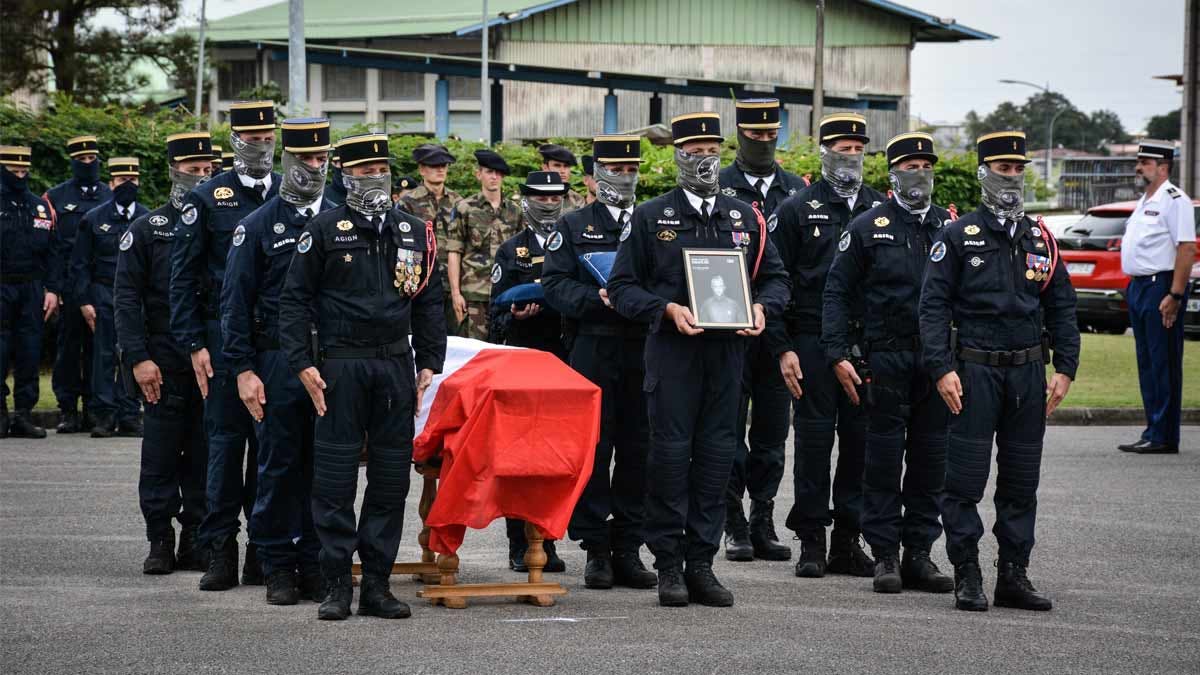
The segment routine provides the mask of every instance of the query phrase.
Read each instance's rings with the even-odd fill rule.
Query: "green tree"
[[[1176,140],[1180,139],[1181,133],[1181,109],[1177,109],[1168,113],[1151,117],[1147,125],[1146,131],[1149,138],[1164,140]]]
[[[187,34],[166,35],[180,18],[180,0],[5,0],[0,6],[0,92],[7,93],[23,87],[46,90],[52,76],[55,89],[85,103],[100,104],[118,100],[146,84],[146,77],[132,74],[131,66],[141,59],[150,59],[162,67],[179,84],[194,82],[194,76],[187,73],[194,42]],[[116,13],[123,24],[117,28],[98,25],[97,16],[103,10]]]

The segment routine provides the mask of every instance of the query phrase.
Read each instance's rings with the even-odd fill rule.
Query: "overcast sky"
[[[1168,112],[1181,105],[1181,90],[1170,82],[1151,79],[1155,76],[1182,73],[1184,0],[898,0],[901,4],[938,16],[955,18],[962,24],[999,36],[997,40],[942,44],[921,43],[912,54],[911,112],[929,122],[959,122],[970,109],[985,115],[1003,100],[1023,101],[1035,91],[1027,86],[1000,84],[997,79],[1029,80],[1065,94],[1076,106],[1087,112],[1103,108],[1115,110],[1129,131],[1141,130],[1152,115]],[[279,0],[208,0],[208,18],[220,18],[273,3]],[[191,15],[198,16],[200,0],[183,0]]]

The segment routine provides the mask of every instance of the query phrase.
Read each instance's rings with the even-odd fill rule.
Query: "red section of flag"
[[[483,529],[501,515],[532,522],[550,539],[562,539],[576,503],[590,477],[599,430],[601,390],[550,353],[525,349],[483,349],[442,382],[436,394],[423,430],[414,442],[414,459],[423,462],[440,454],[442,462],[439,492],[425,523],[431,528],[430,549],[440,553],[454,553],[460,547],[467,527]]]

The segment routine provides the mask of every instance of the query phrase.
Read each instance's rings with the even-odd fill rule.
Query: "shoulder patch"
[[[630,236],[631,232],[631,222],[627,222],[623,227],[620,233],[619,241],[624,242]]]
[[[944,259],[947,251],[946,245],[944,241],[939,241],[934,244],[931,250],[930,260],[935,263],[937,263]]]
[[[181,215],[181,219],[183,223],[190,226],[195,223],[198,217],[198,212],[194,204],[186,204]]]
[[[244,225],[239,224],[235,230],[232,239],[232,245],[236,247],[240,246],[244,242],[246,233]]]
[[[158,227],[165,226],[168,222],[168,218],[162,215],[155,215],[150,217],[148,222],[153,226]]]
[[[302,234],[297,245],[297,252],[301,254],[305,254],[311,249],[313,241],[311,232],[305,231]]]
[[[839,252],[844,252],[848,249],[851,242],[851,231],[846,231],[842,233],[839,239],[838,248]]]
[[[557,251],[561,246],[563,242],[563,237],[560,231],[554,231],[546,242],[546,250],[551,251]]]
[[[493,267],[491,273],[490,280],[492,284],[498,283],[501,279],[503,275],[503,271],[499,263],[495,263]]]
[[[772,213],[767,220],[766,224],[768,232],[774,232],[777,227],[778,218],[776,214]]]
[[[127,231],[122,237],[119,244],[119,251],[126,251],[132,246],[133,242],[133,235],[132,231]]]

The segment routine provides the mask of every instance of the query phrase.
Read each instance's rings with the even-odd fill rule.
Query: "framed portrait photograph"
[[[749,280],[745,255],[740,250],[724,249],[683,249],[684,263],[691,310],[699,328],[736,330],[754,328]]]

